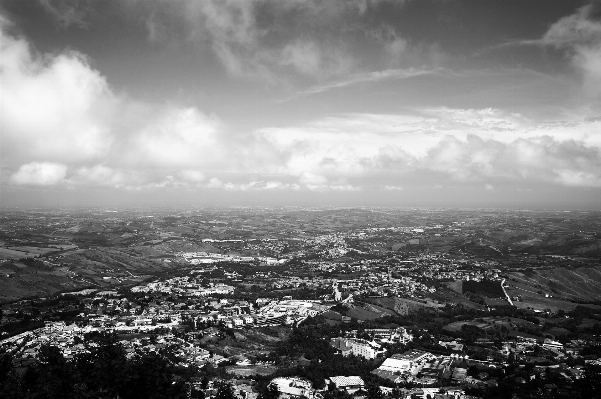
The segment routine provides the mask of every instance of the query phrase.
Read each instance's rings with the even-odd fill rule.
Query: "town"
[[[284,209],[245,211],[221,209],[192,212],[161,211],[79,212],[63,211],[37,212],[34,218],[19,211],[4,212],[0,221],[3,260],[0,264],[3,301],[0,325],[3,394],[25,395],[48,378],[56,378],[57,367],[77,380],[56,388],[66,398],[71,385],[117,394],[120,389],[141,384],[167,397],[268,398],[384,398],[589,397],[601,372],[601,303],[598,270],[601,215],[594,213],[579,214],[531,213],[365,209],[318,210]],[[116,376],[100,380],[90,370],[99,358],[129,370],[129,383]],[[152,361],[161,377],[148,385],[141,366]]]

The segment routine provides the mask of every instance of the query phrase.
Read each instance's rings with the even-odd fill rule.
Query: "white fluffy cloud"
[[[432,186],[450,179],[459,182],[477,182],[479,187],[500,187],[497,182],[539,182],[578,187],[601,187],[601,121],[592,119],[538,124],[523,116],[496,109],[468,109],[436,108],[407,110],[400,114],[341,114],[291,126],[262,128],[252,132],[229,132],[227,124],[195,107],[144,103],[115,93],[103,75],[92,67],[84,55],[71,52],[54,55],[36,53],[25,40],[9,35],[3,28],[0,43],[0,132],[2,138],[0,169],[11,177],[1,179],[15,185],[116,187],[126,189],[187,187],[196,189],[242,191],[277,190],[356,191],[372,185],[390,191],[409,190],[412,181],[431,179]],[[227,13],[219,3],[199,2],[199,12],[215,17],[211,27],[214,49],[233,71],[241,67],[239,53],[255,47],[256,21],[244,2],[226,2]],[[584,7],[579,13],[552,26],[545,40],[574,50],[573,59],[591,83],[600,77],[599,25],[590,18],[590,10]],[[328,69],[328,50],[310,42],[296,42],[275,50],[287,56],[279,59],[280,67],[293,67],[300,73],[314,74]],[[379,74],[358,75],[349,80],[341,80],[337,85],[348,85],[406,74],[399,69]]]
[[[124,150],[124,161],[134,167],[185,168],[205,166],[222,159],[223,152],[217,134],[221,124],[215,117],[207,116],[194,107],[189,108],[182,108],[168,109],[157,118],[152,120],[133,134]]]
[[[140,103],[114,93],[104,76],[92,67],[83,54],[68,52],[56,55],[36,53],[25,40],[6,33],[5,20],[0,27],[0,129],[1,138],[0,160],[3,171],[13,171],[9,181],[17,185],[51,185],[66,182],[72,185],[93,185],[121,187],[149,184],[173,173],[184,182],[201,182],[204,178],[203,170],[221,166],[224,156],[223,143],[218,137],[222,124],[215,116],[207,115],[194,107],[183,107]]]
[[[51,186],[65,181],[67,170],[67,166],[59,163],[39,162],[32,162],[22,165],[11,177],[11,182],[20,185],[45,186]]]
[[[393,186],[391,179],[405,178],[425,173],[436,173],[443,180],[449,178],[458,181],[485,181],[492,178],[508,181],[539,181],[571,186],[601,187],[601,143],[596,132],[601,126],[601,122],[595,121],[555,124],[536,124],[520,116],[491,109],[475,110],[455,110],[446,108],[426,110],[412,115],[367,115],[357,114],[325,119],[302,126],[288,128],[264,129],[256,134],[267,142],[284,158],[276,172],[298,177],[299,183],[309,185],[324,184],[327,180],[344,178],[364,180],[373,178],[389,187]]]
[[[110,91],[104,77],[91,68],[83,56],[76,53],[66,53],[54,57],[34,54],[24,40],[14,38],[1,31],[0,43],[0,107],[2,114],[0,125],[2,132],[2,159],[23,160],[33,159],[48,161],[61,161],[67,158],[77,161],[97,159],[107,155],[113,140],[109,125],[105,124],[106,117],[110,119],[119,100]]]

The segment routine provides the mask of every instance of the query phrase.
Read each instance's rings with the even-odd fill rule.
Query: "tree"
[[[583,378],[577,381],[577,385],[582,391],[584,397],[595,397],[601,390],[601,366],[596,366],[590,365],[586,367],[585,366]]]
[[[466,374],[471,377],[477,377],[479,373],[479,369],[474,365],[471,365],[468,369]]]
[[[22,397],[21,390],[19,386],[19,380],[12,363],[13,359],[11,354],[6,352],[3,348],[0,348],[0,397],[8,399],[16,399]]]
[[[370,399],[382,399],[385,397],[384,396],[378,385],[374,384],[370,384],[367,388],[367,398]]]
[[[31,394],[35,397],[46,398],[69,398],[74,396],[74,385],[76,381],[76,377],[72,365],[66,362],[61,352],[57,347],[49,345],[41,345],[39,353],[39,363],[35,366],[31,368],[29,375],[23,378],[21,384],[25,391]]]
[[[236,399],[233,388],[231,384],[225,381],[221,381],[217,383],[217,391],[215,397],[215,399]]]
[[[209,382],[210,381],[207,375],[204,375],[201,382],[201,388],[204,389],[202,390],[207,389]]]
[[[277,384],[272,383],[267,386],[267,387],[265,392],[260,395],[259,395],[258,399],[275,399],[279,398],[280,394],[279,388]]]

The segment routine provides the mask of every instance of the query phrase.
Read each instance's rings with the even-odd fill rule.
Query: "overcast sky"
[[[203,206],[208,205],[354,205],[601,209],[601,2],[539,0],[287,1],[158,1],[28,1],[0,1],[0,200],[3,205]]]

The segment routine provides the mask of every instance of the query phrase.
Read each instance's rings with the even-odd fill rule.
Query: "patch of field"
[[[19,259],[29,257],[33,257],[37,255],[35,254],[28,254],[27,252],[6,248],[0,248],[0,259]]]
[[[601,300],[601,266],[597,267],[577,268],[574,269],[557,268],[542,270],[535,270],[529,273],[515,272],[510,274],[511,280],[514,281],[536,287],[546,293],[567,298],[577,298],[585,300]]]
[[[462,294],[463,292],[463,283],[461,280],[457,280],[452,282],[444,283],[450,290],[455,292],[459,294]]]
[[[504,298],[504,293],[502,289],[500,281],[493,281],[483,280],[481,281],[466,281],[462,282],[462,292],[471,292],[478,295],[485,297],[492,298]]]
[[[536,324],[530,321],[519,318],[510,317],[506,319],[508,320],[512,323],[517,326],[525,327],[529,327],[531,328],[536,326]]]
[[[329,320],[332,321],[341,322],[342,320],[342,316],[340,313],[331,310],[324,312],[321,316],[325,318],[327,322]]]
[[[30,274],[21,273],[17,274],[16,273],[7,278],[5,275],[0,275],[0,302],[10,301],[29,296],[46,296],[58,291],[75,290],[86,285],[84,282],[76,281],[63,276],[56,275],[48,273]]]
[[[268,330],[265,327],[265,331],[270,333],[268,334],[260,330],[262,329],[257,329],[243,330],[242,332],[245,337],[249,342],[262,344],[263,345],[271,343],[272,344],[280,342],[288,337],[290,331],[284,330],[281,331],[277,330]]]
[[[469,325],[476,326],[476,327],[484,329],[484,328],[488,327],[488,323],[484,322],[468,321],[457,321],[459,322],[454,322],[447,325],[442,328],[448,331],[455,332],[461,331],[461,328],[465,325]]]
[[[581,324],[577,327],[580,328],[587,328],[591,327],[600,322],[599,320],[588,318],[583,318]]]
[[[569,335],[570,333],[570,331],[564,328],[560,327],[554,327],[550,329],[547,332],[552,334],[556,336],[556,337]]]
[[[377,298],[369,298],[369,302],[389,309],[393,310],[395,305],[395,299],[391,297],[381,297]]]
[[[561,296],[551,292],[548,287],[544,285],[540,279],[526,276],[521,273],[512,273],[512,278],[505,284],[509,286],[505,288],[510,297],[520,297],[520,301],[514,301],[515,306],[522,309],[534,309],[543,311],[547,309],[553,312],[560,310],[569,311],[573,310],[578,304],[568,300],[569,296],[567,297]],[[593,305],[586,305],[592,307]]]
[[[351,308],[347,313],[348,316],[360,320],[373,320],[378,318],[384,315],[384,313],[377,312],[372,310],[370,310],[363,308],[355,307],[357,308]],[[372,305],[366,305],[369,306],[375,307]]]
[[[466,307],[474,309],[484,309],[483,306],[468,299],[463,296],[456,293],[457,292],[440,290],[434,293],[430,294],[429,293],[429,297],[436,301],[440,303],[444,303],[459,304]]]
[[[225,369],[228,374],[233,374],[239,376],[246,377],[256,375],[264,375],[262,376],[270,375],[276,372],[278,368],[274,366],[264,365],[238,366],[232,365],[234,366],[226,366]]]
[[[57,249],[55,248],[38,247],[32,246],[21,246],[17,247],[8,247],[8,249],[10,249],[28,253],[29,254],[36,254],[34,255],[44,254],[57,251]]]
[[[485,301],[486,305],[494,307],[495,306],[509,306],[509,302],[508,304],[507,300],[498,298],[486,298]]]

